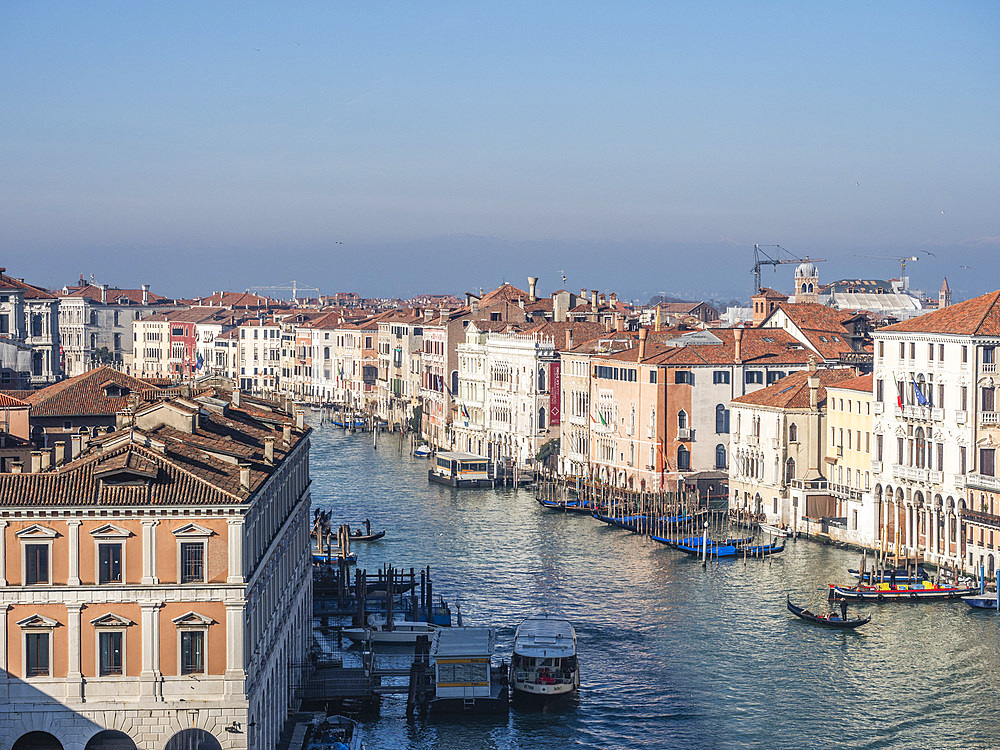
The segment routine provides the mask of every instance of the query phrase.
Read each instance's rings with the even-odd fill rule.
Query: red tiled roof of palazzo
[[[156,388],[150,382],[138,379],[107,366],[90,370],[80,375],[57,383],[35,392],[26,399],[31,408],[31,417],[112,416],[127,408],[129,401],[128,395],[118,396],[109,396],[106,391],[107,384],[113,384],[137,394]]]
[[[1000,291],[994,291],[966,301],[962,302],[882,328],[877,332],[909,332],[991,336],[1000,335]]]
[[[843,382],[846,376],[855,371],[846,369],[818,369],[814,371],[806,370],[795,372],[765,388],[733,399],[731,403],[737,405],[751,405],[787,409],[804,409],[810,407],[810,391],[808,381],[811,376],[819,379],[818,404],[825,403],[826,388],[839,382]]]

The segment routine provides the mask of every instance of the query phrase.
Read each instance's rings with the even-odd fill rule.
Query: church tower
[[[819,279],[818,270],[815,264],[809,261],[807,256],[805,262],[801,263],[796,269],[795,274],[795,291],[794,298],[796,303],[818,303],[819,287]]]
[[[944,308],[952,304],[952,295],[946,276],[943,280],[942,286],[939,292],[938,303],[938,309]]]

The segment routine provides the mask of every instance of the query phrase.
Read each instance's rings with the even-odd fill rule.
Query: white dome
[[[818,272],[815,265],[813,263],[806,261],[797,266],[795,273],[795,278],[813,278],[818,276]]]

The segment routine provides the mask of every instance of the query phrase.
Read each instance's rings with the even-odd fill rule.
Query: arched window
[[[538,429],[542,430],[546,429],[546,409],[543,407],[538,409]]]
[[[540,367],[538,371],[538,391],[542,392],[546,390],[546,376],[544,367]]]
[[[926,441],[924,431],[922,427],[917,427],[915,431],[916,463],[917,468],[924,468],[926,459]]]
[[[786,462],[785,471],[785,479],[786,483],[795,480],[795,462],[794,458],[788,458]]]
[[[789,442],[797,442],[797,425],[794,423],[790,423],[788,430],[788,438]]]
[[[451,371],[451,394],[458,394],[458,374],[457,370]]]
[[[811,293],[814,291],[814,287],[812,283],[809,283],[808,286],[808,292]]]
[[[688,416],[685,410],[680,410],[677,415],[677,423],[678,429],[687,429],[688,425]]]
[[[684,445],[680,445],[677,450],[677,467],[679,471],[685,471],[690,470],[690,453]]]
[[[718,404],[716,407],[716,434],[729,434],[729,410],[722,404]]]
[[[726,447],[722,444],[717,444],[715,451],[715,469],[726,469]]]
[[[806,284],[804,283],[802,283],[801,288],[801,293],[806,293],[807,289]]]

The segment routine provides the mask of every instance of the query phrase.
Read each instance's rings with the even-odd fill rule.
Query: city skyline
[[[124,287],[146,282],[171,295],[192,296],[221,286],[238,290],[296,278],[313,287],[406,297],[421,291],[459,292],[532,273],[546,290],[603,285],[636,300],[661,291],[748,298],[753,243],[781,245],[797,256],[826,257],[822,278],[898,276],[898,262],[857,256],[918,256],[913,285],[933,292],[947,275],[957,297],[972,297],[994,286],[984,272],[1000,244],[995,207],[1000,201],[991,167],[998,162],[998,9],[986,3],[941,7],[926,3],[808,9],[782,2],[756,7],[577,6],[572,15],[555,6],[382,6],[378,9],[309,4],[297,7],[172,5],[169,9],[22,3],[5,6],[2,26],[5,115],[0,121],[2,253],[10,272],[52,287],[73,282],[81,272]],[[762,281],[787,290],[791,276],[780,269]]]

